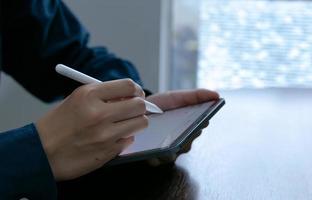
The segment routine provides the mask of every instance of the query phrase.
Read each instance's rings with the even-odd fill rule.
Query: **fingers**
[[[196,133],[197,134],[192,135],[192,136],[189,140],[182,148],[178,153],[174,153],[158,157],[149,159],[148,158],[147,162],[150,166],[157,167],[166,164],[174,163],[178,157],[182,154],[189,152],[191,150],[192,142],[200,135],[202,131],[201,130]]]
[[[169,94],[174,101],[174,107],[180,107],[197,104],[212,100],[215,100],[219,98],[219,94],[213,91],[212,91],[205,89],[199,89],[195,90],[191,90],[175,91],[169,93]]]
[[[112,113],[111,116],[110,116],[113,122],[116,122],[144,115],[146,112],[146,106],[144,101],[145,100],[139,97],[134,97],[136,98],[133,98],[121,101],[110,103],[110,111],[107,111]]]
[[[106,146],[106,148],[99,148],[100,152],[99,150],[95,155],[94,153],[90,154],[90,157],[95,157],[95,159],[98,163],[99,161],[99,167],[100,167],[107,162],[120,154],[134,142],[134,136],[133,136],[126,138],[122,138],[116,141],[115,143],[111,144],[111,147],[109,151]]]
[[[136,96],[139,97],[143,97],[146,95],[145,94],[141,87],[136,83],[130,79],[123,79],[119,80],[116,80],[112,81],[104,82],[101,84],[97,84],[94,89],[95,95],[99,97],[101,99],[105,101],[123,98],[128,97],[132,97]]]
[[[94,133],[94,134],[87,136],[89,141],[94,141],[93,143],[100,145],[98,146],[103,146],[104,149],[106,144],[107,146],[107,142],[110,141],[114,144],[118,141],[119,143],[120,139],[127,138],[134,136],[134,134],[148,126],[148,120],[147,116],[143,115],[134,118],[114,123],[108,127],[107,123],[102,123],[102,124],[95,127],[94,128],[92,132]]]
[[[158,105],[158,106],[164,110],[169,110],[178,108],[191,105],[197,104],[209,101],[218,99],[219,97],[218,93],[205,89],[198,89],[194,90],[181,90],[173,91],[165,93],[153,95],[148,97],[147,100],[148,100]]]
[[[118,140],[113,144],[111,153],[112,153],[111,159],[119,155],[120,154],[134,142],[134,136],[131,136],[127,138],[122,138]],[[102,156],[106,156],[105,154]]]
[[[178,156],[177,154],[173,153],[172,154],[166,155],[160,157],[148,159],[147,162],[150,166],[155,167],[161,166],[162,165],[173,164],[176,160]]]
[[[207,120],[203,122],[200,127],[202,128],[200,129],[203,129],[207,127],[208,127],[209,123],[209,120]]]
[[[116,138],[117,140],[121,138],[128,138],[128,137],[133,135],[137,132],[147,127],[148,125],[148,120],[147,116],[143,115],[144,116],[139,116],[134,118],[122,121],[115,123],[114,130],[112,137]]]
[[[119,154],[128,147],[134,142],[135,138],[134,136],[131,136],[127,138],[122,138],[118,140],[117,139],[116,146],[117,144],[116,148],[119,149],[119,153],[117,154]]]
[[[187,143],[183,145],[183,146],[179,152],[178,151],[178,155],[189,152],[191,149],[193,143],[195,139],[199,137],[201,135],[202,131],[202,130],[199,131],[191,135],[191,137],[189,138]]]
[[[220,98],[219,94],[217,92],[206,89],[199,89],[195,90],[195,91],[197,98],[197,99],[199,103],[211,100],[216,100]]]

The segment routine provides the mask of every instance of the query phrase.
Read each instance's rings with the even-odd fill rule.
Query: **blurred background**
[[[180,160],[190,165],[191,177],[206,183],[199,186],[198,197],[204,199],[312,199],[312,167],[311,151],[312,144],[311,135],[312,125],[311,121],[312,75],[312,1],[269,0],[175,0],[172,9],[172,37],[170,41],[170,55],[168,60],[169,80],[166,85],[169,89],[175,89],[201,87],[218,90],[228,103],[211,121],[203,136],[194,143],[192,151],[196,155],[205,152],[207,165],[197,167],[199,163],[194,163],[186,156]]]
[[[64,0],[67,4],[89,30],[91,34],[91,45],[104,45],[121,57],[128,59],[138,67],[146,87],[154,92],[175,89],[181,89],[201,87],[219,90],[225,98],[229,92],[257,92],[273,91],[272,94],[288,94],[292,91],[302,91],[301,95],[307,94],[312,84],[312,25],[312,5],[310,1],[271,1],[267,0],[255,1],[251,0],[247,1],[237,0],[233,1],[223,0],[135,0],[128,1],[120,0],[94,0],[90,1],[76,0]],[[0,97],[1,113],[0,130],[16,127],[34,121],[51,107],[40,102],[28,94],[9,77],[3,75],[1,84]]]
[[[195,1],[183,0],[176,0],[174,4],[174,37],[172,65],[174,78],[171,84],[171,88],[202,87],[215,89],[266,88],[270,87],[281,88],[310,88],[312,84],[312,25],[312,6],[311,1],[257,1],[199,0]]]
[[[155,92],[175,89],[206,88],[218,90],[227,103],[215,117],[199,139],[195,141],[191,152],[179,158],[178,163],[187,163],[191,177],[199,182],[197,195],[203,199],[312,199],[312,160],[310,155],[312,150],[311,130],[312,68],[312,2],[302,0],[132,0],[64,0],[91,33],[91,45],[104,45],[121,57],[128,59],[136,65],[147,88]],[[8,76],[2,74],[0,93],[0,132],[32,122],[55,105],[46,105],[28,94]],[[205,160],[203,167],[191,159],[204,153]]]

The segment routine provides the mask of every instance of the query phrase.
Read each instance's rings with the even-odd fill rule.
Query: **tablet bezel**
[[[212,105],[199,117],[173,142],[170,146],[162,148],[158,148],[144,151],[137,152],[129,154],[118,156],[106,164],[107,165],[116,165],[124,163],[139,161],[158,157],[168,155],[174,153],[176,153],[181,150],[186,143],[188,142],[192,135],[196,133],[202,129],[204,124],[210,120],[220,109],[224,104],[225,106],[225,100],[221,98],[221,99],[218,100]]]

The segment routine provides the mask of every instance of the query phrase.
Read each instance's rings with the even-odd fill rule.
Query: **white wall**
[[[67,4],[79,18],[91,33],[91,45],[105,45],[113,52],[122,57],[128,59],[134,63],[138,68],[146,87],[154,91],[158,90],[159,47],[160,21],[160,0],[93,0],[89,1],[83,0],[64,0]],[[51,105],[45,105],[27,93],[10,78],[2,73],[0,92],[0,131],[22,126],[27,123],[34,121],[41,115],[50,109]]]
[[[132,61],[138,68],[146,87],[154,91],[158,91],[158,75],[159,57],[160,11],[160,0],[93,0],[89,1],[83,0],[65,0],[75,13],[77,13],[82,22],[88,29],[92,33],[91,44],[96,45],[102,44],[108,46],[111,51],[115,52],[119,55]]]

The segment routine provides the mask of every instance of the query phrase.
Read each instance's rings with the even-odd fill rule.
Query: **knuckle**
[[[74,93],[79,97],[81,98],[82,97],[91,96],[95,94],[96,92],[96,87],[94,85],[90,84],[91,85],[86,85],[82,86],[77,89],[76,89]]]
[[[87,105],[87,94],[90,89],[90,87],[88,86],[81,86],[73,91],[69,97],[67,98],[70,103],[69,105],[74,111],[85,110],[85,105]]]
[[[85,95],[86,93],[87,97],[91,97],[92,98],[96,96],[97,96],[97,89],[95,85],[88,85],[85,90]]]
[[[137,90],[136,83],[131,79],[125,79],[124,81],[128,91],[133,95],[135,95],[135,94]]]
[[[139,93],[138,96],[143,97],[145,97],[145,93],[143,89],[140,88],[138,92]]]
[[[126,78],[122,80],[128,85],[134,85],[134,81],[130,78]]]
[[[110,110],[104,108],[100,109],[96,106],[86,106],[87,108],[87,120],[92,124],[100,124],[110,120],[112,116],[112,113],[108,111]]]
[[[144,99],[140,98],[141,97],[137,97],[134,99],[136,107],[141,111],[143,112],[141,113],[145,113],[146,111],[146,107]]]
[[[94,109],[89,109],[88,116],[89,121],[94,123],[98,123],[103,117],[103,115],[101,113]]]
[[[92,113],[91,111],[91,115],[90,119],[96,124],[99,124],[107,122],[112,120],[113,114],[111,111],[110,113],[108,109],[99,110],[95,108],[94,109]]]
[[[86,86],[82,86],[80,87],[79,87],[72,92],[71,97],[74,98],[80,98],[84,92],[82,91],[86,89],[83,88]]]

